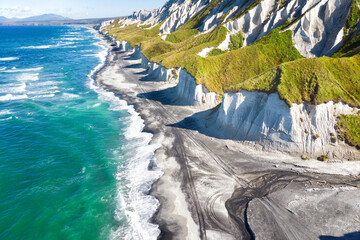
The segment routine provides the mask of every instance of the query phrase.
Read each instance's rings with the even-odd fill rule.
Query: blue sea
[[[94,29],[65,26],[29,26],[10,27],[2,26],[0,32],[0,239],[148,239],[155,239],[160,232],[158,226],[149,222],[159,205],[156,199],[147,195],[152,185],[161,174],[159,170],[149,170],[149,166],[154,160],[154,152],[157,146],[150,145],[151,134],[142,132],[144,124],[134,109],[119,97],[98,87],[93,79],[97,71],[104,65],[108,50],[101,43],[101,38]]]

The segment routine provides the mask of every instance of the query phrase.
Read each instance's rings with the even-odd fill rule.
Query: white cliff
[[[160,29],[161,33],[166,34],[172,33],[184,24],[191,18],[201,11],[205,8],[208,2],[207,0],[199,0],[197,1],[187,0],[180,4],[175,8],[173,10],[169,18],[167,18],[165,22],[161,25]]]
[[[291,108],[274,93],[269,95],[264,93],[243,91],[236,93],[225,93],[222,103],[212,119],[212,127],[205,131],[212,131],[216,136],[260,144],[263,148],[315,156],[324,154],[334,158],[345,159],[353,159],[357,157],[351,148],[337,148],[346,145],[335,138],[337,117],[342,114],[352,114],[359,111],[344,104],[329,102],[314,106],[306,103],[302,104],[293,104]],[[234,16],[254,2],[253,0],[223,0],[203,18],[199,28],[200,32],[207,32],[222,24],[229,30],[225,40],[217,48],[227,50],[231,41],[231,36],[241,31],[244,38],[244,46],[249,45],[279,27],[291,23],[288,28],[293,32],[293,44],[303,56],[308,57],[328,56],[338,49],[343,41],[345,21],[350,12],[350,6],[354,0],[287,0],[286,4],[280,5],[280,1],[274,0],[264,0],[237,19],[229,20]],[[167,69],[161,64],[150,62],[141,52],[141,47],[137,46],[133,49],[126,41],[116,42],[122,51],[131,53],[133,58],[141,60],[141,65],[154,80],[163,82],[178,81],[177,85],[171,91],[171,96],[177,104],[209,107],[214,107],[219,103],[216,93],[210,92],[202,85],[197,85],[195,79],[184,69]],[[135,13],[129,17],[120,19],[119,24],[141,23],[143,25],[164,23],[159,27],[163,37],[177,29],[202,10],[212,1],[198,0],[173,0],[167,2],[163,7],[150,12],[142,11]],[[213,47],[207,47],[197,54],[205,59]],[[110,23],[106,22],[104,27]]]
[[[183,105],[205,106],[210,108],[211,107],[215,107],[219,102],[217,99],[217,93],[211,92],[202,85],[197,85],[195,79],[184,69],[180,68],[178,71],[178,83],[173,92],[173,98],[176,99],[176,103]]]
[[[223,17],[223,22],[225,22],[232,17],[238,12],[245,9],[245,8],[251,4],[254,0],[223,0],[222,2],[213,9],[208,14],[203,21],[199,31],[203,32],[208,30],[215,26],[219,25],[221,23],[220,21]],[[225,19],[223,16],[226,15]]]
[[[229,50],[230,36],[242,31],[244,39],[244,46],[247,46],[270,32],[276,28],[282,26],[286,23],[293,23],[289,28],[293,33],[293,40],[295,46],[303,56],[310,57],[329,56],[340,47],[343,37],[343,29],[346,19],[350,12],[350,6],[353,0],[287,0],[287,4],[280,5],[281,1],[275,0],[264,0],[237,19],[231,20],[237,13],[243,11],[252,4],[255,0],[223,0],[216,6],[203,18],[199,24],[199,30],[203,33],[213,29],[222,23],[229,30],[229,34],[226,40],[218,48],[222,50]],[[204,10],[212,1],[204,0],[170,0],[161,8],[150,11],[143,10],[136,12],[129,16],[118,20],[118,24],[123,27],[135,23],[144,26],[149,24],[153,27],[161,23],[160,30],[164,40],[166,35],[175,31],[197,14]],[[102,23],[105,26],[109,25],[111,21]]]
[[[208,90],[205,86],[196,84],[195,79],[184,69],[168,69],[161,65],[157,63],[151,62],[141,53],[141,47],[137,46],[133,49],[127,41],[121,41],[120,44],[120,50],[125,52],[129,52],[134,59],[140,59],[141,66],[147,70],[148,75],[152,77],[154,81],[161,81],[165,82],[174,81],[178,81],[177,85],[172,90],[171,99],[177,104],[181,105],[185,105],[200,106],[209,108],[214,107],[219,104],[219,100],[217,98],[217,94]],[[176,71],[177,79],[174,73],[175,73]]]
[[[292,153],[306,154],[314,156],[326,155],[331,158],[348,159],[354,159],[356,150],[351,150],[345,151],[341,148],[336,148],[340,145],[344,147],[345,143],[339,142],[336,136],[336,118],[342,114],[353,114],[359,111],[345,104],[330,102],[318,105],[300,104],[294,104],[290,107],[275,93],[269,95],[261,92],[249,92],[244,90],[237,93],[226,93],[220,107],[215,114],[212,122],[215,126],[211,131],[220,137],[235,139],[243,141],[258,143],[266,149],[271,150],[277,150]]]
[[[192,17],[205,8],[209,1],[207,0],[199,0],[195,1],[191,0],[170,0],[165,3],[165,5],[160,8],[149,11],[143,10],[135,12],[131,15],[118,20],[118,24],[123,27],[133,24],[138,23],[139,26],[152,25],[152,27],[158,24],[163,23],[160,27],[161,33],[166,34],[171,33],[176,30],[185,23]]]
[[[350,12],[350,8],[352,0],[323,0],[312,8],[303,16],[299,22],[290,28],[293,32],[293,39],[295,46],[303,56],[308,57],[330,56],[339,48],[342,43],[344,33],[343,29],[346,19]]]
[[[275,0],[264,0],[259,4],[244,15],[236,20],[224,23],[232,35],[242,31],[244,39],[244,46],[248,45],[264,36],[274,29],[294,20],[300,20],[293,24],[290,28],[293,32],[293,40],[295,46],[304,57],[313,57],[326,56],[330,55],[338,48],[341,43],[343,35],[343,29],[347,17],[350,11],[350,6],[353,0],[291,0],[281,9]]]

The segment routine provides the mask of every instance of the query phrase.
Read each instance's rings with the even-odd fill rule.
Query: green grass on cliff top
[[[310,59],[301,59],[291,62],[283,64],[235,86],[233,90],[244,89],[252,91],[257,90],[268,92],[278,92],[281,99],[285,100],[288,105],[295,103],[309,102],[313,104],[319,104],[333,100],[337,102],[343,101],[353,106],[360,106],[360,56],[356,55],[349,58],[332,58],[326,57]]]
[[[110,35],[114,34],[118,40],[126,40],[133,46],[142,44],[143,54],[151,61],[161,63],[168,68],[181,67],[186,69],[196,80],[197,84],[204,84],[208,89],[221,95],[225,92],[230,91],[236,92],[243,89],[251,91],[278,92],[280,96],[287,104],[307,102],[318,104],[332,100],[338,102],[342,101],[353,106],[360,106],[360,58],[358,53],[360,34],[351,39],[335,54],[337,58],[321,57],[323,58],[304,59],[293,45],[291,31],[284,31],[280,28],[273,31],[266,36],[248,46],[237,49],[233,48],[229,51],[212,51],[209,57],[203,58],[196,55],[206,47],[215,47],[225,40],[227,29],[221,25],[212,32],[205,34],[199,34],[197,27],[206,14],[221,1],[216,0],[205,9],[173,33],[168,35],[165,41],[160,38],[159,33],[160,24],[149,30],[138,28],[136,24],[122,28],[115,23],[107,28]]]
[[[280,32],[276,31],[253,44],[244,48],[238,49],[214,56],[203,58],[197,55],[201,51],[207,47],[215,47],[225,40],[227,32],[226,27],[220,26],[210,33],[199,35],[197,29],[190,29],[185,25],[172,34],[168,35],[166,41],[162,40],[159,35],[159,29],[155,28],[147,30],[137,28],[135,24],[124,28],[112,27],[108,28],[110,35],[114,34],[118,40],[126,40],[133,46],[142,44],[143,54],[151,61],[164,64],[162,65],[168,68],[179,67],[185,68],[196,80],[198,84],[204,84],[209,90],[222,94],[227,91],[232,90],[241,82],[243,82],[285,62],[303,58],[293,45],[290,31]]]
[[[110,35],[114,34],[118,40],[127,40],[133,47],[141,44],[144,55],[151,61],[161,63],[168,68],[181,67],[186,69],[196,80],[197,84],[204,84],[208,89],[221,95],[225,92],[230,91],[237,92],[242,90],[259,91],[270,93],[278,92],[280,97],[290,106],[294,103],[308,102],[314,104],[318,104],[330,101],[343,102],[360,108],[360,31],[356,35],[353,30],[356,22],[359,18],[360,12],[352,5],[355,10],[350,14],[346,27],[351,34],[345,37],[345,43],[333,57],[325,57],[309,59],[304,59],[293,45],[291,31],[280,32],[284,29],[276,29],[266,36],[252,44],[242,48],[236,47],[242,45],[241,36],[232,37],[233,43],[230,51],[213,50],[206,59],[196,55],[206,47],[215,47],[225,40],[227,29],[222,26],[207,34],[199,34],[198,28],[201,21],[209,12],[222,1],[214,0],[201,12],[176,31],[166,37],[165,41],[160,38],[159,33],[160,24],[148,30],[143,27],[138,28],[136,24],[121,28],[116,22],[107,28]],[[338,126],[340,136],[349,143],[359,148],[360,144],[360,114],[351,116],[341,116]]]
[[[356,115],[344,115],[340,116],[340,119],[338,123],[337,128],[339,132],[340,137],[345,140],[351,145],[357,147],[355,148],[360,149],[360,115],[358,114]]]

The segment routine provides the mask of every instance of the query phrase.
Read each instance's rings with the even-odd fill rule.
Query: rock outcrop
[[[343,29],[346,19],[350,12],[350,6],[353,0],[289,0],[285,6],[281,7],[278,4],[279,1],[273,0],[267,0],[262,2],[238,19],[225,23],[225,25],[232,34],[242,31],[244,39],[244,46],[248,45],[269,33],[269,32],[287,23],[295,22],[288,28],[293,31],[293,40],[295,46],[304,57],[312,57],[329,56],[337,50],[341,43],[343,35]]]
[[[219,102],[217,99],[217,94],[208,90],[202,85],[198,85],[193,77],[184,69],[179,68],[178,72],[179,78],[178,83],[174,90],[174,97],[177,103],[181,105],[190,105],[201,106],[212,107],[216,106]]]
[[[133,49],[128,42],[122,41],[119,46],[120,50],[125,52],[129,52],[134,59],[141,59],[141,66],[146,69],[148,74],[152,77],[154,81],[162,81],[166,82],[171,81],[178,81],[177,85],[171,91],[171,97],[174,103],[181,105],[203,106],[209,108],[214,107],[220,102],[217,98],[217,94],[208,90],[205,86],[197,84],[194,78],[184,69],[168,69],[161,65],[157,63],[151,62],[141,53],[141,47],[137,46]]]
[[[293,40],[295,46],[304,57],[313,57],[328,56],[334,53],[342,44],[344,33],[343,29],[347,18],[350,12],[350,6],[354,0],[290,0],[286,1],[272,0],[265,0],[256,5],[252,6],[255,0],[224,0],[213,7],[198,23],[200,32],[210,31],[222,23],[229,31],[227,38],[218,48],[222,50],[229,50],[230,36],[242,32],[244,39],[244,46],[251,44],[275,29],[286,24],[289,24],[288,28],[293,32]],[[160,32],[164,35],[163,40],[169,34],[175,31],[197,14],[204,10],[212,2],[207,0],[172,0],[165,3],[163,7],[150,11],[143,10],[136,12],[129,16],[118,20],[118,24],[123,27],[136,23],[143,26],[151,25],[149,28],[161,23]],[[109,25],[112,21],[103,22],[103,26]],[[240,17],[236,18],[239,12]]]
[[[220,107],[214,115],[211,124],[217,126],[210,130],[219,137],[251,142],[258,143],[268,150],[277,150],[285,152],[303,154],[314,156],[326,155],[330,158],[347,159],[354,159],[360,157],[353,154],[360,154],[354,149],[337,148],[340,145],[345,147],[345,144],[336,139],[336,118],[342,114],[353,114],[358,112],[358,109],[352,108],[345,104],[330,102],[318,105],[302,104],[294,104],[290,107],[275,93],[269,95],[261,92],[249,92],[244,90],[237,93],[226,93]]]

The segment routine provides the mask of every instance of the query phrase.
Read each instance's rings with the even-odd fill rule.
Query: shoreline
[[[248,206],[255,199],[262,199],[266,196],[288,188],[292,191],[300,192],[309,186],[308,181],[312,182],[311,186],[324,189],[333,187],[341,190],[344,186],[359,188],[359,181],[352,176],[342,176],[350,173],[342,172],[324,163],[310,161],[302,162],[284,154],[276,153],[269,154],[261,151],[252,151],[237,141],[222,139],[217,139],[201,134],[193,129],[181,128],[177,123],[190,116],[205,109],[200,107],[168,105],[162,104],[160,100],[170,96],[161,95],[161,90],[174,86],[174,84],[145,81],[147,72],[139,66],[139,59],[132,58],[130,53],[120,51],[114,47],[109,50],[109,55],[105,65],[95,76],[97,83],[105,89],[119,94],[129,105],[133,105],[145,123],[144,131],[154,134],[150,144],[158,144],[162,146],[155,152],[157,165],[165,173],[152,187],[150,194],[156,197],[160,202],[160,207],[156,215],[152,219],[159,225],[162,232],[159,238],[166,239],[249,239],[256,224],[249,222]],[[299,236],[308,236],[307,232],[321,232],[320,226],[300,231]],[[148,99],[143,95],[149,92],[157,94],[157,99]],[[259,224],[271,224],[266,219]],[[289,181],[299,183],[295,186],[291,185]],[[286,215],[282,211],[279,218]],[[330,173],[338,175],[325,174],[324,172]],[[252,194],[246,195],[244,191]]]
[[[101,41],[94,44],[104,49],[98,53],[100,62],[91,72],[88,76],[90,81],[88,84],[90,89],[97,93],[100,98],[112,105],[119,110],[127,112],[130,115],[126,117],[128,122],[123,135],[126,140],[123,152],[127,155],[128,161],[125,168],[116,174],[116,178],[120,178],[122,183],[126,183],[125,186],[121,185],[117,185],[117,191],[116,200],[121,207],[115,211],[115,218],[122,219],[125,214],[129,225],[126,229],[122,227],[113,230],[110,237],[113,239],[130,239],[133,237],[149,239],[147,238],[160,235],[160,231],[157,225],[151,221],[152,216],[155,214],[160,203],[155,197],[149,198],[149,192],[153,183],[158,180],[162,173],[160,169],[154,169],[148,172],[148,167],[154,160],[155,151],[159,146],[151,144],[152,134],[144,131],[144,121],[135,110],[133,105],[124,100],[112,92],[97,84],[96,79],[97,74],[108,64],[108,58],[111,47],[108,42],[104,42],[103,36],[96,31],[97,37]],[[124,190],[127,194],[123,195]]]

